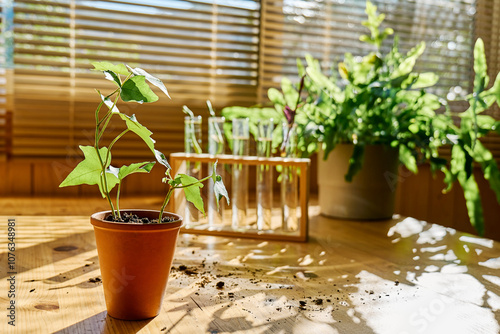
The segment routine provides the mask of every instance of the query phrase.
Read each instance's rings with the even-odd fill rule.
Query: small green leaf
[[[475,74],[474,83],[474,92],[477,94],[484,90],[488,83],[487,66],[485,53],[484,48],[484,44],[481,38],[478,38],[475,44],[474,49],[474,70]]]
[[[483,213],[480,195],[478,186],[472,173],[468,178],[465,171],[461,171],[458,175],[459,182],[462,187],[464,194],[465,201],[471,225],[475,228],[479,235],[484,235],[484,222]]]
[[[144,76],[146,80],[150,82],[152,84],[157,87],[170,98],[171,98],[164,83],[159,79],[150,74],[144,70],[140,68],[135,68],[133,69],[127,65],[127,67],[134,75],[139,76]]]
[[[125,165],[120,167],[117,176],[119,180],[122,180],[127,176],[134,173],[149,173],[152,169],[156,162],[142,162],[140,163],[134,163],[128,166]]]
[[[411,50],[408,53],[407,57],[398,67],[391,75],[391,79],[394,79],[408,74],[412,71],[419,56],[424,52],[425,48],[425,42],[422,42],[416,46]]]
[[[331,94],[339,94],[341,93],[341,89],[333,82],[327,77],[324,75],[317,69],[310,67],[306,67],[306,71],[309,76],[314,83],[318,85],[320,88],[325,89]]]
[[[283,77],[281,83],[281,87],[286,104],[288,106],[293,109],[297,108],[296,107],[297,102],[298,98],[298,93],[293,86],[292,82],[287,77]]]
[[[182,183],[181,177],[178,175],[173,179],[169,180],[168,183],[171,187],[175,187],[181,185]]]
[[[280,91],[275,88],[270,88],[268,91],[268,99],[275,104],[285,105],[286,104],[285,99],[283,95]]]
[[[217,206],[218,208],[219,204],[219,203],[222,198],[226,198],[226,202],[229,204],[230,200],[227,191],[220,175],[217,175],[217,161],[216,161],[213,166],[213,171],[211,176],[214,183],[213,190],[215,195]]]
[[[109,71],[104,71],[105,77],[108,80],[112,81],[117,84],[118,87],[121,87],[121,80],[119,76],[115,72]]]
[[[154,153],[156,158],[158,162],[164,166],[169,170],[172,168],[170,166],[165,155],[161,152],[155,149],[154,148]]]
[[[213,190],[214,190],[215,197],[217,201],[217,205],[219,205],[220,199],[225,198],[228,205],[230,203],[229,196],[224,184],[222,180],[222,177],[218,175],[214,184]]]
[[[500,106],[500,73],[498,73],[493,86],[490,88],[489,92],[490,92],[496,97],[496,101],[499,106]]]
[[[435,85],[439,80],[439,76],[434,73],[430,72],[425,72],[427,73],[423,73],[419,74],[417,80],[412,84],[411,88],[413,89],[417,89],[430,87]]]
[[[348,79],[349,75],[349,72],[347,68],[345,63],[341,62],[338,65],[338,69],[340,74],[343,79]]]
[[[143,140],[153,153],[155,153],[155,151],[154,147],[155,141],[151,138],[152,132],[138,122],[135,116],[135,115],[130,116],[130,117],[125,114],[120,113],[119,116],[126,122],[127,128],[131,131],[135,133]]]
[[[352,155],[349,161],[349,165],[347,174],[345,176],[345,180],[348,182],[352,182],[353,177],[362,169],[364,160],[365,146],[363,145],[357,144],[359,145],[354,145],[354,147]]]
[[[186,198],[186,200],[194,204],[195,207],[204,214],[205,214],[204,206],[203,201],[200,190],[203,186],[203,184],[199,182],[199,180],[194,177],[184,174],[179,174],[180,179],[183,186],[186,186],[183,188]]]
[[[416,174],[418,171],[416,160],[412,152],[408,147],[404,145],[400,145],[399,148],[399,158],[402,163],[413,173]]]
[[[94,147],[92,146],[79,146],[84,154],[84,160],[80,162],[59,186],[60,187],[72,186],[85,184],[90,185],[98,185],[102,195],[105,197],[103,189],[101,185],[101,177],[102,171],[98,155]],[[117,177],[111,173],[107,172],[106,175],[106,179],[109,192],[117,185],[119,181]],[[98,150],[102,160],[105,161],[108,154],[108,149],[104,147]],[[106,166],[106,169],[109,165],[110,157]]]
[[[94,70],[103,71],[111,71],[117,74],[128,75],[129,73],[125,65],[121,64],[119,64],[115,65],[109,62],[93,62],[92,65],[94,66]]]
[[[123,83],[122,88],[120,94],[122,100],[126,102],[133,101],[140,103],[146,102],[147,103],[155,102],[159,99],[157,95],[151,90],[149,86],[145,81],[145,76],[133,76]]]

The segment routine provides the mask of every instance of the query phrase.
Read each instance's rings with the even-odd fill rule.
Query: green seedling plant
[[[159,98],[152,90],[150,85],[156,86],[165,94],[170,97],[166,88],[162,81],[140,68],[135,68],[122,64],[115,65],[108,62],[93,62],[94,70],[103,72],[106,79],[112,81],[116,87],[110,94],[104,95],[96,89],[100,102],[95,111],[95,133],[93,145],[80,146],[85,159],[77,165],[61,183],[60,187],[83,185],[97,185],[102,196],[108,201],[114,221],[122,221],[119,202],[121,186],[123,181],[126,177],[135,173],[149,173],[157,162],[166,168],[165,177],[161,180],[168,185],[168,190],[160,210],[158,223],[162,222],[163,212],[173,192],[177,189],[183,189],[187,200],[193,203],[204,214],[204,207],[200,190],[203,186],[203,182],[209,179],[213,179],[215,196],[218,203],[224,197],[229,201],[227,192],[220,176],[216,174],[215,165],[212,174],[200,180],[184,174],[179,174],[174,176],[170,174],[171,168],[164,154],[155,148],[155,140],[151,137],[153,133],[139,122],[134,114],[130,116],[119,111],[117,105],[120,99],[122,102],[149,103],[156,102]],[[156,161],[147,161],[116,167],[111,165],[112,157],[111,151],[116,142],[131,132],[141,138]],[[125,123],[125,128],[106,146],[101,145],[105,133],[112,118],[120,118]],[[116,199],[113,204],[111,193],[116,186]]]

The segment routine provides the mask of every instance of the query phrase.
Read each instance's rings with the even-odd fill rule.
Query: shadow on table
[[[70,326],[55,332],[52,334],[64,334],[87,333],[99,333],[103,334],[114,333],[137,333],[149,323],[152,319],[137,321],[128,321],[115,319],[107,315],[106,310],[93,316],[83,320]]]
[[[45,242],[35,244],[29,247],[16,249],[16,258],[20,259],[31,258],[34,256],[40,256],[41,261],[32,261],[28,267],[22,262],[18,263],[17,272],[19,274],[28,271],[33,270],[52,262],[61,261],[95,249],[95,243],[87,242],[89,240],[93,240],[93,231],[77,233]],[[82,264],[81,268],[78,268],[70,272],[60,274],[52,277],[44,278],[47,283],[60,283],[78,276],[87,271],[94,270],[98,267],[95,256]],[[52,250],[52,258],[42,258],[48,249]],[[6,272],[0,273],[0,279],[7,276]],[[88,264],[90,260],[95,263]]]
[[[175,261],[197,271],[197,275],[174,272],[169,289],[176,292],[168,297],[166,313],[171,311],[173,323],[168,330],[175,331],[188,326],[193,320],[203,316],[208,325],[203,329],[210,333],[229,333],[241,331],[255,331],[261,333],[289,332],[346,333],[441,333],[445,332],[468,333],[480,328],[486,333],[497,333],[500,321],[500,287],[498,249],[492,241],[464,234],[452,229],[409,218],[393,223],[353,223],[343,227],[335,226],[321,235],[311,238],[318,246],[309,248],[306,244],[290,244],[234,239],[212,239],[197,236],[181,237]],[[231,254],[229,258],[220,257],[219,254]],[[225,282],[218,290],[216,283]]]

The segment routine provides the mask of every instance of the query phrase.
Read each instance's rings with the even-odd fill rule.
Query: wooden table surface
[[[36,217],[32,216],[0,217],[1,230],[7,231],[8,218],[14,218],[16,226],[15,275],[15,298],[8,297],[9,283],[7,247],[7,233],[1,233],[0,333],[313,333],[498,333],[500,329],[500,243],[467,235],[451,229],[429,224],[410,218],[401,218],[380,222],[359,222],[335,220],[317,216],[312,209],[309,243],[290,243],[181,234],[167,291],[160,316],[146,321],[122,321],[107,317],[101,282],[97,280],[100,276],[93,232],[88,217]],[[16,302],[15,327],[8,325],[8,305],[13,298]]]

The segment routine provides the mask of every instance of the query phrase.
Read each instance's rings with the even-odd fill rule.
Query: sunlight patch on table
[[[473,243],[479,245],[489,248],[493,248],[493,240],[490,240],[482,238],[466,236],[462,236],[458,239],[461,241],[469,243]]]
[[[460,274],[449,275],[438,273],[425,273],[416,279],[417,285],[409,285],[401,283],[395,286],[394,282],[362,270],[356,277],[359,279],[358,292],[352,294],[351,299],[356,310],[360,317],[375,333],[393,334],[411,334],[415,333],[438,334],[447,333],[462,334],[477,332],[477,324],[497,324],[489,326],[484,326],[483,334],[490,334],[497,333],[500,328],[496,322],[494,312],[481,306],[485,288],[470,275]],[[372,302],[360,300],[366,290],[374,291],[375,295],[385,293],[391,297],[376,299]],[[446,297],[447,292],[456,298]],[[469,319],[474,319],[473,323]]]
[[[492,258],[482,262],[477,263],[482,266],[487,267],[493,269],[500,269],[500,258]]]

